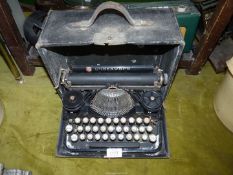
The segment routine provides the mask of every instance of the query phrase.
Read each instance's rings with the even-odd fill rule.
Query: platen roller
[[[158,83],[162,85],[167,83],[167,75],[164,73],[159,74],[149,73],[70,73],[67,78],[67,82],[68,81],[73,85],[104,85],[108,84],[115,85],[133,85],[137,86],[144,85],[149,85],[153,86],[154,84]]]

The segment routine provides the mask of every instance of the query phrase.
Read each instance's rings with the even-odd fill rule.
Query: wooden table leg
[[[17,27],[13,17],[11,14],[11,11],[6,1],[7,0],[0,0],[0,33],[4,41],[18,66],[21,71],[24,75],[33,75],[33,74],[35,70],[34,66],[30,65],[28,60],[28,56],[26,48],[22,38]]]
[[[188,70],[186,70],[187,74],[192,74],[194,75],[199,73],[202,67],[206,62],[212,51],[215,47],[222,33],[229,22],[233,14],[233,0],[219,0],[219,2],[216,9],[214,14],[207,27],[201,39],[197,48],[197,50],[194,54],[194,58],[195,58],[193,62]]]

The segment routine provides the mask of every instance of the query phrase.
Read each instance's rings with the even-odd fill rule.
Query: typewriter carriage
[[[97,73],[98,71],[95,72],[96,68],[88,71],[87,69],[92,66],[95,65],[99,66],[99,72],[104,73],[111,72],[111,70],[104,70],[111,66],[112,66],[116,73],[119,72],[123,73],[122,76],[128,76],[127,72],[140,73],[157,73],[161,72],[166,73],[166,77],[165,84],[171,84],[172,78],[174,74],[173,69],[176,69],[177,63],[175,62],[176,60],[171,61],[171,58],[175,56],[179,57],[179,55],[175,55],[180,52],[180,45],[176,44],[152,45],[141,45],[125,44],[127,45],[107,46],[109,45],[101,46],[96,45],[78,46],[65,46],[47,47],[41,48],[41,53],[43,53],[44,57],[47,58],[44,62],[55,86],[58,87],[62,83],[68,87],[70,83],[69,83],[67,75],[70,74],[83,71],[83,73]],[[158,84],[160,83],[149,86],[148,85],[148,89],[160,88],[162,84]],[[76,67],[80,65],[83,66],[82,70],[75,71]],[[134,65],[138,66],[139,65],[138,71],[133,69]],[[142,84],[144,85],[140,87],[143,89],[145,88],[147,84]],[[98,89],[99,85],[95,87],[94,84],[89,88],[93,87]],[[89,81],[82,83],[90,85]],[[167,87],[162,91],[167,92]],[[133,88],[141,88],[135,85]],[[165,92],[162,97],[166,97],[166,93]],[[63,79],[61,79],[61,74],[63,74]],[[132,69],[128,71],[123,69]],[[82,86],[78,87],[82,90]],[[88,89],[88,87],[83,87],[83,88]],[[48,65],[54,65],[52,66],[46,66]],[[140,85],[140,82],[137,83]],[[62,89],[60,89],[62,93]],[[98,84],[97,82],[94,83]]]

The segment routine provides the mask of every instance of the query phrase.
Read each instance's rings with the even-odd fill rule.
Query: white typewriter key
[[[135,122],[135,119],[132,117],[129,118],[129,123],[132,124]]]
[[[157,138],[156,135],[152,134],[150,134],[149,137],[149,141],[152,142],[156,142]]]
[[[85,132],[90,132],[91,130],[91,128],[88,124],[85,128]]]
[[[104,119],[102,118],[98,118],[98,124],[103,124],[104,123]]]
[[[150,133],[151,131],[152,133],[153,127],[149,125],[150,126],[147,126],[146,130],[148,130],[146,131]]]
[[[150,118],[146,117],[145,119],[144,117],[144,124],[148,125],[150,122]]]
[[[114,124],[118,124],[119,122],[119,118],[114,118],[113,121]]]
[[[147,134],[143,134],[142,136],[142,140],[145,141],[147,141],[148,137],[148,135]]]
[[[115,129],[114,126],[109,126],[108,128],[108,132],[112,133],[114,130]]]
[[[105,122],[108,124],[111,124],[111,118],[106,118]]]
[[[134,134],[134,140],[138,141],[140,139],[140,135],[138,134]]]
[[[77,124],[81,123],[81,119],[78,117],[75,118],[75,123]]]
[[[111,134],[110,137],[110,138],[113,142],[116,138],[116,135],[115,134]]]
[[[126,138],[128,141],[132,140],[132,135],[131,134],[127,134],[126,137]]]
[[[124,117],[123,116],[120,120],[121,123],[124,124],[126,123],[126,118]]]
[[[123,134],[119,134],[118,136],[118,140],[122,141],[124,139],[124,135]]]
[[[116,132],[119,133],[122,131],[122,127],[121,126],[117,126],[116,128]]]
[[[72,142],[76,142],[78,139],[78,135],[76,134],[72,134],[71,136],[71,140]]]
[[[139,129],[140,134],[141,133],[145,132],[145,127],[144,126],[140,126]]]
[[[131,129],[132,132],[135,133],[139,130],[138,129],[137,126],[132,126]]]
[[[92,124],[96,123],[96,118],[92,117],[90,119],[90,123]]]
[[[83,118],[83,123],[86,124],[89,122],[89,119],[86,117]]]
[[[88,141],[89,140],[92,140],[93,138],[93,136],[90,132],[87,136]]]
[[[69,124],[65,127],[65,131],[67,132],[71,132],[73,130],[73,126]]]
[[[83,130],[83,126],[78,126],[77,129],[78,132],[82,132]]]
[[[141,117],[137,117],[136,119],[136,123],[139,124],[141,124],[143,121]]]
[[[69,119],[68,122],[71,123],[74,121],[71,119]]]
[[[96,133],[97,131],[98,133],[99,127],[95,125],[96,126],[93,126],[92,130],[94,130],[92,131]]]
[[[96,141],[100,140],[101,137],[100,134],[95,134],[95,139]]]
[[[129,127],[128,126],[124,126],[123,131],[126,133],[130,132],[129,131]]]
[[[108,134],[104,134],[103,133],[102,138],[104,141],[108,140]]]
[[[106,132],[106,126],[102,125],[100,128],[101,133],[102,132]]]
[[[79,140],[83,140],[81,141],[85,140],[86,137],[85,134],[80,134],[79,138],[81,139]]]

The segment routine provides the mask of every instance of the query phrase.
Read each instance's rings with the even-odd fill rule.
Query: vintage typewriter
[[[168,153],[163,103],[174,76],[184,45],[174,13],[168,8],[145,9],[141,10],[135,9],[130,10],[117,3],[111,2],[105,2],[93,11],[86,10],[80,11],[73,10],[61,11],[50,11],[44,24],[42,32],[36,46],[54,85],[62,100],[63,108],[57,152],[58,156],[71,157],[126,157],[130,158],[143,157],[167,157]]]

